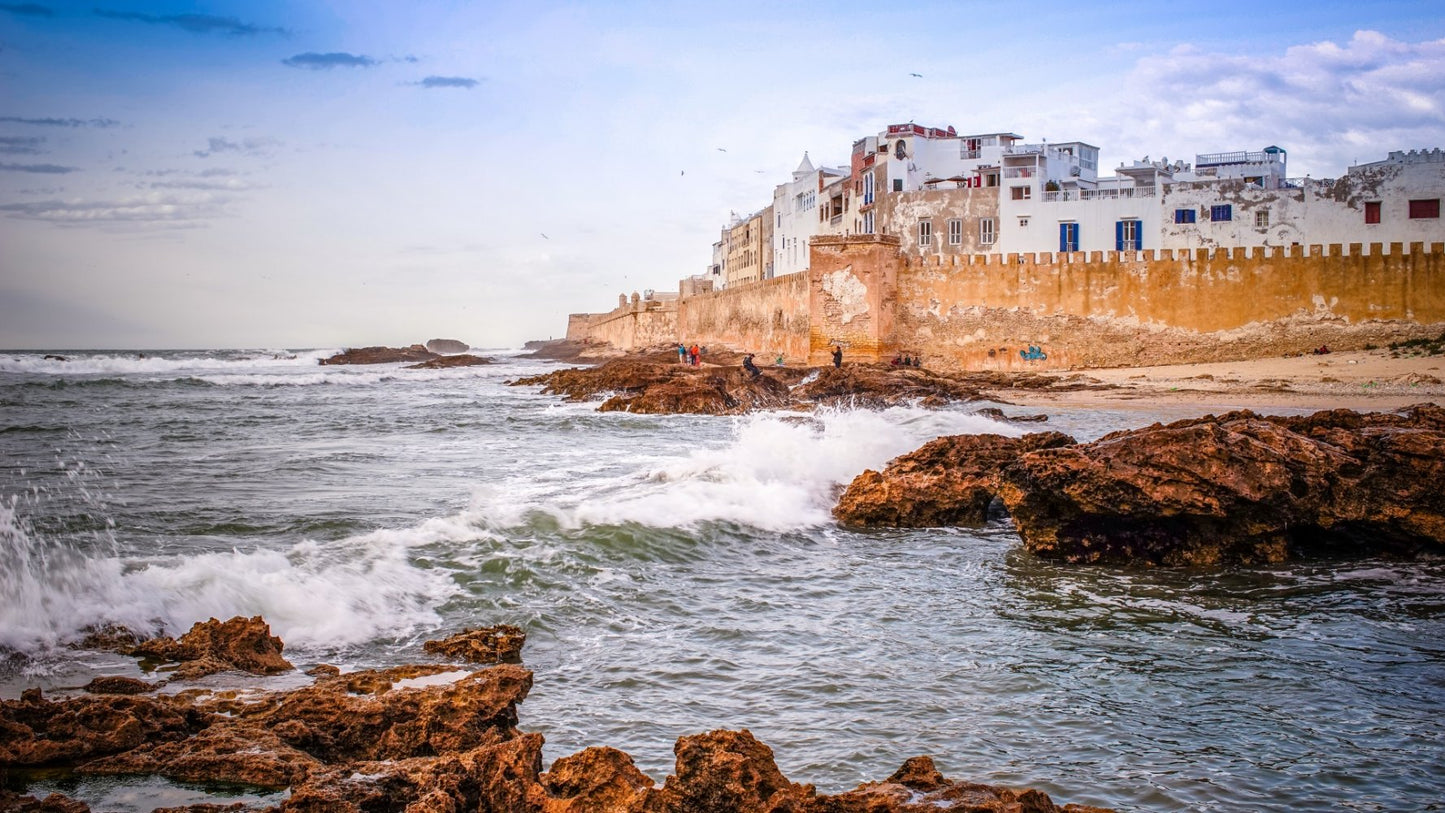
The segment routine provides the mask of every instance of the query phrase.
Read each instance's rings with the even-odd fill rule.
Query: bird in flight
[[[910,77],[922,78],[922,74],[916,73],[910,73]]]
[[[544,233],[540,233],[542,238],[545,239],[551,239]]]
[[[728,151],[726,149],[721,147],[716,147],[717,151],[726,152]]]

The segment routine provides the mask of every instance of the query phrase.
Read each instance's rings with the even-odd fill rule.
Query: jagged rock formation
[[[525,640],[525,631],[509,624],[478,629],[468,629],[441,640],[430,640],[423,643],[424,651],[474,663],[491,664],[506,662],[520,662],[520,656]]]
[[[989,507],[999,490],[1002,470],[1027,452],[1075,444],[1074,439],[1061,433],[1051,432],[1012,438],[992,434],[939,437],[913,452],[892,460],[882,473],[867,469],[855,478],[843,494],[833,512],[845,525],[903,527],[980,526],[986,521]]]
[[[164,637],[149,640],[123,651],[128,654],[154,661],[179,663],[172,676],[189,679],[227,670],[236,670],[258,674],[274,674],[294,669],[282,656],[283,643],[280,638],[270,635],[270,628],[259,615],[249,619],[238,617],[222,622],[214,618],[196,624],[178,640]]]
[[[1445,545],[1445,476],[1445,408],[1422,404],[1395,414],[1335,410],[1302,417],[1264,417],[1245,410],[1111,434],[1091,443],[1070,445],[1031,435],[1015,444],[985,439],[942,438],[892,462],[882,474],[867,471],[851,484],[835,512],[844,523],[862,525],[976,524],[977,506],[996,495],[1008,510],[1029,552],[1069,561],[1176,565],[1275,562],[1320,550],[1362,554],[1438,551]]]
[[[862,364],[815,368],[762,367],[760,376],[751,376],[739,365],[741,355],[727,351],[709,353],[700,368],[677,363],[675,352],[664,351],[615,359],[591,368],[571,368],[509,382],[514,385],[542,385],[544,393],[561,395],[576,402],[611,393],[598,410],[649,413],[738,414],[761,409],[812,408],[818,406],[878,408],[915,404],[934,407],[982,399],[985,391],[1000,389],[1048,389],[1062,391],[1103,385],[1030,374],[971,373],[946,374],[924,369],[896,367],[884,364]]]
[[[31,689],[18,701],[0,701],[0,769],[19,766],[71,767],[85,774],[153,774],[190,782],[223,782],[291,791],[272,813],[342,813],[498,810],[520,813],[904,813],[908,811],[1029,811],[1035,813],[1095,810],[1072,805],[1059,808],[1043,793],[948,781],[924,757],[910,760],[889,779],[837,795],[818,795],[813,786],[793,783],[778,770],[771,750],[746,731],[714,731],[678,740],[675,771],[661,786],[639,771],[627,753],[599,746],[559,759],[544,773],[541,735],[518,730],[517,706],[532,688],[532,672],[508,663],[458,675],[458,667],[436,664],[341,674],[335,667],[316,667],[314,684],[287,692],[253,693],[194,691],[150,697],[90,694],[52,700]],[[42,813],[85,813],[87,805],[57,794],[42,800],[0,792],[0,808]],[[205,813],[238,808],[219,803],[174,809]],[[130,685],[95,681],[96,692],[109,685],[129,691]]]
[[[489,358],[464,353],[455,355],[445,355],[415,364],[407,365],[406,369],[441,369],[492,364],[493,360]]]
[[[438,354],[432,352],[422,345],[416,344],[403,348],[393,348],[381,346],[375,346],[359,348],[350,348],[318,362],[323,365],[360,364],[375,364],[405,362],[424,362],[437,358]]]

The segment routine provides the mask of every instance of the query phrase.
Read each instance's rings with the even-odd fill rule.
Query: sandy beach
[[[1240,361],[1074,371],[1057,374],[1061,378],[1096,382],[1114,387],[1066,392],[1034,392],[1014,390],[997,393],[1002,399],[1020,404],[1118,405],[1122,403],[1146,404],[1197,405],[1204,411],[1226,411],[1230,409],[1315,409],[1348,408],[1364,411],[1392,410],[1419,403],[1445,403],[1445,355],[1393,357],[1387,349]]]

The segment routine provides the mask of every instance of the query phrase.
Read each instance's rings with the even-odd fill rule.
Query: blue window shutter
[[[1143,235],[1144,231],[1142,227],[1142,220],[1134,222],[1134,245],[1135,249],[1141,251],[1144,249],[1143,240]]]
[[[1059,252],[1065,252],[1069,251],[1068,244],[1068,228],[1069,224],[1065,223],[1061,223],[1059,227]]]
[[[1124,251],[1124,221],[1116,221],[1116,251]]]

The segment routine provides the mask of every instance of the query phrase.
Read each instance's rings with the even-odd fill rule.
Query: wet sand
[[[1126,368],[1092,369],[1056,374],[1061,378],[1077,376],[1080,381],[1094,380],[1117,388],[1066,392],[1000,391],[997,396],[1012,403],[1030,405],[1064,404],[1080,406],[1139,405],[1199,406],[1204,413],[1237,409],[1315,409],[1348,408],[1363,411],[1392,410],[1419,403],[1445,404],[1445,356],[1392,357],[1387,349],[1240,361]]]

